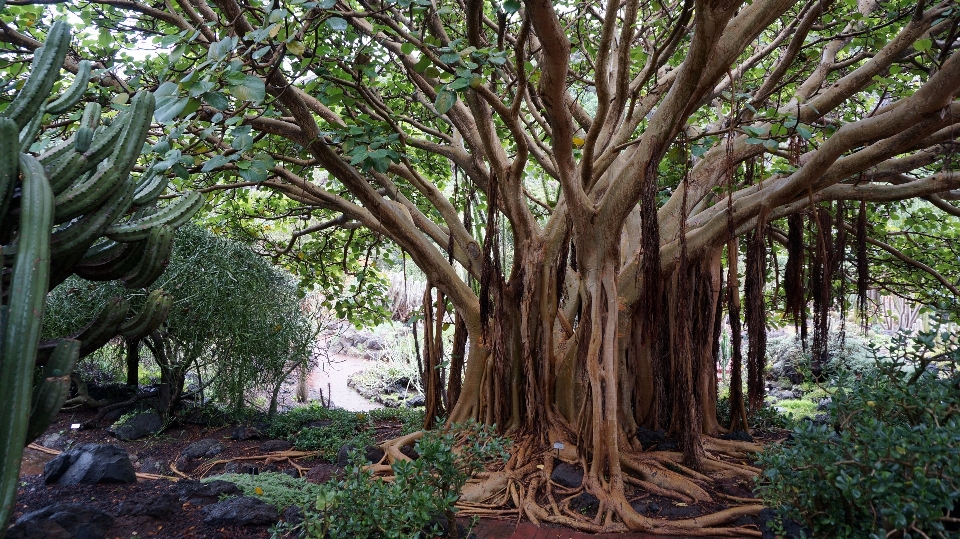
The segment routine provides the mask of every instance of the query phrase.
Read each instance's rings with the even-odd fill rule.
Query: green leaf
[[[439,114],[446,114],[453,106],[456,103],[457,99],[456,93],[450,91],[445,88],[438,93],[434,104]]]
[[[503,11],[508,14],[517,12],[520,8],[520,0],[506,0],[503,4]]]
[[[924,52],[929,51],[932,46],[932,39],[921,39],[914,42],[914,47],[917,51]]]
[[[343,32],[347,29],[348,25],[347,21],[345,19],[338,17],[331,17],[325,21],[326,25],[332,30],[336,32]]]
[[[207,92],[202,96],[204,101],[212,107],[218,110],[223,111],[229,107],[229,103],[227,98],[223,93],[215,91]]]
[[[291,53],[297,56],[302,56],[305,51],[305,46],[301,41],[297,40],[287,44],[287,50]]]
[[[204,164],[201,169],[201,172],[209,172],[215,169],[220,167],[229,162],[228,158],[222,155],[215,155]]]
[[[265,97],[265,84],[261,78],[251,75],[244,75],[241,82],[231,88],[231,93],[238,99],[258,103],[262,102]]]
[[[408,55],[412,53],[416,48],[414,44],[407,42],[406,42],[401,45],[401,52],[406,55]]]
[[[799,124],[796,128],[796,132],[805,140],[809,140],[813,134],[809,128],[803,124]]]
[[[154,93],[156,100],[156,108],[154,114],[156,121],[160,123],[170,123],[182,112],[187,105],[189,100],[184,97],[179,97],[177,84],[167,81],[160,85]]]

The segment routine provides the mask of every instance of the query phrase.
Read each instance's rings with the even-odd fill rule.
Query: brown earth
[[[196,461],[179,475],[171,470],[163,479],[142,479],[134,485],[87,485],[73,486],[45,485],[42,476],[43,464],[54,457],[49,453],[27,449],[21,471],[21,483],[13,519],[53,503],[80,503],[98,508],[112,515],[119,515],[119,505],[126,500],[156,497],[165,492],[176,492],[176,481],[184,477],[195,479],[223,473],[226,462],[210,466],[215,461],[236,459],[240,465],[273,471],[290,471],[317,483],[325,483],[342,471],[336,464],[309,458],[296,458],[267,462],[268,456],[258,448],[268,439],[234,440],[230,437],[233,427],[210,428],[201,425],[177,424],[156,436],[137,441],[119,441],[102,428],[86,430],[72,430],[70,425],[83,422],[94,416],[92,411],[78,410],[59,414],[54,422],[35,444],[52,434],[58,434],[68,442],[67,448],[89,443],[118,445],[128,452],[137,471],[150,459],[176,463],[183,449],[193,442],[207,438],[216,439],[225,446],[223,452],[213,457]],[[214,539],[262,539],[272,536],[268,526],[216,527],[205,524],[202,508],[184,502],[180,511],[170,518],[159,520],[148,517],[118,516],[109,534],[109,539],[131,539],[141,537]],[[638,491],[630,498],[646,516],[674,520],[709,513],[722,508],[722,504],[679,504],[672,500]],[[507,522],[489,520],[480,522],[476,530],[480,538],[509,537],[522,531],[514,518]],[[718,485],[720,490],[732,496],[753,497],[750,485],[730,480]],[[400,425],[387,422],[377,426],[377,441],[399,436]],[[779,436],[770,435],[757,440],[769,443]],[[580,509],[585,512],[596,509],[588,506]]]

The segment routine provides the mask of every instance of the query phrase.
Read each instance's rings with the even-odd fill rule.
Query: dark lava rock
[[[595,496],[585,491],[584,491],[570,501],[570,508],[575,511],[591,515],[595,514],[599,507],[600,500]]]
[[[653,502],[646,502],[642,500],[636,500],[631,503],[631,507],[638,513],[650,516],[659,514],[661,507],[657,504]]]
[[[286,451],[292,448],[294,446],[291,442],[284,440],[270,440],[260,445],[259,450],[263,452],[267,452]]]
[[[280,467],[274,464],[267,464],[260,469],[260,472],[266,473],[270,472],[271,473],[277,473],[281,471]]]
[[[720,439],[726,440],[730,440],[748,442],[754,442],[754,438],[746,431],[738,430],[740,431],[734,431],[720,435]]]
[[[364,451],[364,457],[366,462],[376,464],[384,457],[384,453],[379,447],[373,446],[367,446]],[[350,463],[349,453],[356,448],[351,444],[344,444],[338,452],[337,459],[337,465],[341,467],[347,467]]]
[[[101,420],[111,424],[117,421],[124,415],[131,412],[133,410],[133,406],[128,406],[112,410],[106,413]]]
[[[204,522],[213,526],[225,526],[268,525],[276,523],[279,519],[279,514],[276,508],[255,497],[243,496],[230,498],[224,501],[206,507],[202,510],[206,515]]]
[[[222,452],[224,448],[217,440],[208,438],[209,439],[202,439],[196,442],[190,444],[181,451],[181,456],[190,459],[197,459],[205,457],[212,457]]]
[[[282,517],[285,522],[290,525],[296,526],[302,523],[304,518],[304,513],[301,507],[295,505],[291,505],[284,510]]]
[[[404,402],[404,406],[408,408],[421,407],[425,406],[425,398],[421,393],[412,397]]]
[[[817,406],[817,410],[822,411],[826,411],[829,407],[832,402],[832,397],[826,397],[819,400]]]
[[[152,457],[145,457],[140,465],[140,472],[160,475],[169,472],[169,463],[165,460]]]
[[[315,466],[308,471],[306,475],[306,479],[311,482],[319,484],[325,483],[333,479],[339,480],[343,475],[344,469],[334,464],[328,464],[322,463]]]
[[[638,427],[636,434],[638,440],[644,449],[662,442],[666,441],[666,436],[663,430],[658,430],[654,431],[643,427]]]
[[[551,476],[551,480],[555,483],[568,488],[576,488],[581,485],[583,478],[583,471],[580,467],[562,462],[553,469]]]
[[[759,526],[763,539],[799,539],[803,537],[813,537],[812,532],[807,528],[792,520],[786,520],[782,522],[783,533],[775,533],[770,526],[770,522],[778,522],[780,518],[776,511],[771,508],[765,508],[758,514]]]
[[[56,483],[63,485],[74,485],[82,483],[96,484],[101,483],[120,484],[137,483],[135,470],[126,451],[118,446],[109,445],[85,444],[62,453],[49,462],[44,467],[44,479],[47,484]]]
[[[414,446],[407,444],[400,447],[400,453],[406,456],[412,460],[418,460],[420,457],[419,453],[415,450]]]
[[[329,426],[333,424],[333,420],[318,420],[312,421],[303,424],[302,428],[321,428]]]
[[[217,502],[221,496],[230,496],[239,495],[243,492],[236,484],[226,481],[220,480],[216,480],[205,483],[193,480],[183,480],[177,483],[177,490],[180,501],[199,506]]]
[[[103,539],[113,524],[113,517],[106,513],[95,508],[77,504],[54,504],[24,515],[8,530],[6,535],[7,539]]]
[[[259,429],[249,426],[238,426],[231,432],[231,438],[235,440],[243,441],[251,439],[261,439],[263,436]]]
[[[125,441],[143,438],[159,432],[163,426],[163,421],[157,413],[153,412],[144,412],[136,415],[130,418],[123,424],[115,428],[107,429],[110,432],[117,438]]]
[[[289,468],[281,472],[295,479],[300,479],[300,472],[295,468]]]
[[[57,433],[53,433],[43,438],[40,445],[49,448],[61,450],[65,448],[69,445],[69,439]]]
[[[448,520],[445,515],[439,514],[431,519],[422,529],[420,533],[414,537],[421,539],[428,538],[438,538],[447,537],[448,524]],[[468,535],[467,530],[462,524],[457,523],[458,537],[465,539],[476,539],[476,535],[472,533]]]
[[[180,511],[182,507],[180,503],[177,495],[171,492],[164,492],[155,497],[148,499],[129,499],[121,503],[119,509],[119,515],[142,516],[148,516],[157,519],[165,519]]]
[[[678,442],[673,441],[665,441],[657,444],[653,451],[678,451],[680,450]]]

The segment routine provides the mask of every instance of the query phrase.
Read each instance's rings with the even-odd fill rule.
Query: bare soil
[[[185,476],[194,479],[224,473],[224,463],[210,467],[193,465],[194,472],[177,475],[171,471],[166,479],[142,479],[133,485],[87,485],[73,486],[45,485],[42,476],[43,465],[54,457],[50,454],[28,449],[24,457],[14,520],[26,513],[54,503],[80,503],[95,507],[115,516],[115,523],[108,536],[112,539],[131,539],[141,537],[210,539],[232,538],[245,539],[264,539],[272,536],[268,526],[216,527],[205,524],[202,508],[184,502],[180,511],[170,518],[160,520],[142,516],[119,516],[120,504],[127,500],[156,497],[165,492],[177,492],[176,481]],[[82,423],[94,415],[92,411],[78,410],[59,414],[54,422],[38,440],[38,444],[48,435],[58,433],[72,447],[87,443],[112,444],[124,448],[130,455],[135,468],[139,471],[145,461],[155,458],[175,464],[186,446],[201,439],[214,438],[224,444],[224,451],[215,457],[204,459],[202,463],[240,458],[237,462],[248,468],[262,470],[267,467],[267,455],[258,448],[267,438],[241,441],[230,438],[233,427],[210,428],[201,425],[177,424],[159,435],[139,441],[119,441],[102,428],[87,430],[71,430],[71,424]],[[650,517],[676,520],[714,512],[723,508],[722,499],[717,503],[683,504],[638,490],[632,492],[631,500],[639,512]],[[296,470],[309,481],[323,484],[343,471],[336,464],[315,459],[295,459],[270,463],[270,471]],[[753,498],[751,486],[735,480],[725,480],[718,484],[720,491],[734,497]],[[400,425],[386,423],[377,426],[377,441],[400,436]],[[586,514],[592,514],[597,510],[584,500],[582,507],[575,503],[570,506]],[[766,435],[756,441],[769,442],[778,439],[778,435]],[[739,525],[749,525],[755,522],[743,522]]]

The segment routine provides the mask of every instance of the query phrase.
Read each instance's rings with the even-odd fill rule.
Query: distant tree
[[[174,304],[164,325],[141,341],[127,339],[123,343],[127,350],[128,384],[136,385],[141,353],[150,356],[160,369],[160,408],[163,413],[170,413],[184,396],[187,372],[197,374],[199,388],[208,396],[238,410],[258,396],[269,399],[271,413],[276,411],[279,389],[292,373],[298,372],[309,364],[317,332],[315,323],[304,309],[303,296],[292,277],[276,268],[242,244],[219,238],[194,224],[180,229],[169,266],[152,286],[169,292],[174,298]],[[130,291],[112,283],[91,283],[74,277],[48,296],[44,332],[52,334],[70,333],[84,322],[84,316],[115,295],[126,297],[135,305],[145,295],[144,291]]]

